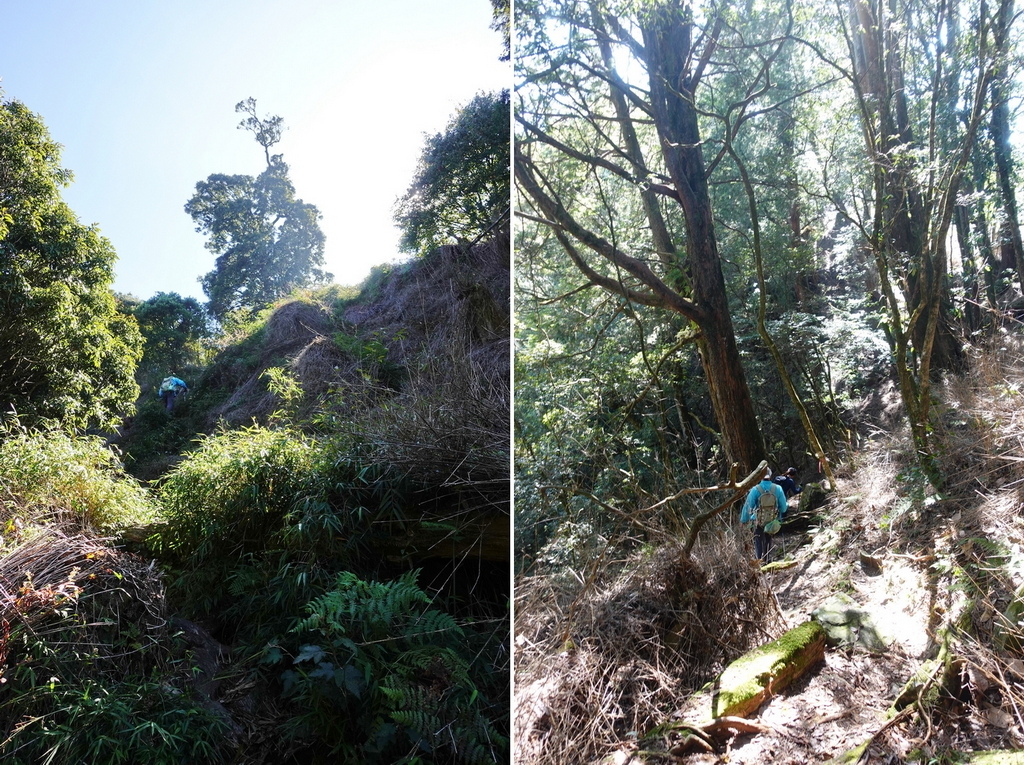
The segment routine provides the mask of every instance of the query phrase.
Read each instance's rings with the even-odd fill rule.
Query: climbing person
[[[786,498],[782,487],[772,481],[772,473],[769,468],[760,482],[750,490],[743,505],[740,520],[742,524],[752,523],[754,528],[753,533],[756,559],[768,564],[773,545],[772,537],[779,529],[787,508]]]
[[[782,487],[784,493],[787,500],[802,491],[802,487],[796,484],[797,469],[793,467],[789,467],[784,473],[775,477],[774,482]]]
[[[171,375],[164,379],[161,384],[158,393],[159,396],[164,403],[166,411],[170,413],[173,409],[178,394],[187,392],[189,389],[186,383],[178,377]]]

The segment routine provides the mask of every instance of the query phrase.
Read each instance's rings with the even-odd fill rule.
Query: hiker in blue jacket
[[[784,518],[787,507],[786,497],[782,487],[772,481],[772,473],[769,468],[760,482],[751,489],[743,505],[740,520],[742,524],[751,523],[759,512],[762,505],[761,498],[762,494],[770,493],[774,495],[779,522]],[[754,542],[756,559],[768,563],[772,546],[772,534],[765,531],[763,515],[754,525]]]
[[[184,381],[177,377],[172,375],[163,380],[159,389],[158,394],[164,403],[167,412],[172,412],[178,393],[183,393],[189,390],[187,385]]]

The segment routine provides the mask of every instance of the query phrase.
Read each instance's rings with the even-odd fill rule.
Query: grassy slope
[[[447,730],[446,741],[420,740],[468,763],[503,759],[500,729],[508,727],[507,673],[493,673],[507,655],[508,432],[509,280],[507,246],[500,242],[464,254],[449,248],[374,277],[356,299],[330,291],[285,301],[224,347],[209,368],[189,373],[192,392],[170,417],[146,394],[118,443],[135,475],[154,480],[170,471],[179,478],[141,488],[112,465],[95,467],[91,451],[77,461],[61,457],[27,465],[8,459],[23,479],[19,488],[7,481],[5,560],[19,570],[3,587],[17,588],[16,577],[34,571],[21,599],[6,601],[6,622],[16,625],[0,642],[7,676],[18,680],[1,700],[8,735],[35,715],[35,721],[1,747],[5,755],[55,745],[65,756],[144,761],[270,761],[319,756],[333,747],[365,762],[387,756],[410,730]],[[368,588],[349,608],[368,608],[362,628],[374,630],[374,597],[433,625],[439,641],[416,637],[424,627],[409,627],[409,637],[347,659],[392,696],[366,696],[355,714],[301,670],[323,670],[339,643],[322,642],[323,653],[311,653],[288,641],[331,640],[352,625],[310,625],[291,637],[288,629],[317,598],[342,598]],[[111,513],[108,490],[93,505],[69,500],[69,486],[97,487],[95,470],[107,471],[137,504],[139,512]],[[199,518],[190,537],[174,530],[194,491],[198,508],[218,490],[226,497],[224,524],[211,527],[209,514]],[[416,550],[359,542],[391,528],[406,536],[426,530],[436,534]],[[95,537],[135,526],[133,555]],[[288,697],[280,682],[293,662],[288,650],[305,657]],[[145,546],[137,528],[173,508],[178,505]],[[72,477],[49,493],[33,492],[51,472]],[[223,576],[202,592],[188,589],[196,574]],[[203,609],[218,597],[229,599],[231,619]],[[382,525],[381,485],[397,499]],[[358,572],[346,591],[333,583],[346,566]],[[439,639],[451,632],[453,614],[464,636],[449,647]],[[31,696],[9,691],[54,677]],[[287,464],[292,484],[259,471],[277,469]],[[90,738],[134,726],[143,726],[129,737]],[[162,579],[147,561],[154,554],[170,568]],[[99,633],[77,629],[81,617],[102,625]],[[31,664],[10,642],[34,646]],[[81,701],[101,697],[111,703],[84,709]],[[422,570],[417,580],[397,580],[416,565]],[[207,481],[207,488],[185,485],[190,474]],[[440,695],[421,695],[429,677]],[[111,577],[132,586],[101,588]],[[350,693],[363,681],[343,675]],[[105,662],[127,651],[132,661]],[[97,658],[82,662],[82,651],[95,650]],[[198,732],[180,735],[191,719]],[[283,634],[260,634],[268,623]],[[344,539],[331,530],[348,523]],[[386,711],[397,703],[406,716]],[[76,527],[82,540],[67,542]],[[302,509],[289,506],[306,495]]]

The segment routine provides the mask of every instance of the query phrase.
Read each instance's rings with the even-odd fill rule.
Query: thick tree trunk
[[[644,108],[645,117],[652,117],[658,131],[661,155],[673,184],[649,183],[637,138],[632,132],[627,102],[614,96],[617,79],[613,72],[606,73],[618,119],[623,125],[621,153],[631,167],[625,172],[603,157],[588,156],[524,120],[519,120],[533,136],[561,153],[596,167],[608,169],[637,183],[636,174],[644,172],[641,200],[650,223],[653,243],[664,278],[653,271],[651,258],[635,257],[575,219],[529,155],[529,146],[517,143],[515,150],[515,172],[519,188],[530,198],[569,256],[591,283],[634,302],[671,310],[691,320],[700,331],[696,340],[726,458],[748,471],[765,457],[765,450],[735,338],[718,249],[693,94],[722,25],[712,31],[698,64],[690,60],[692,19],[680,0],[669,0],[664,5],[641,13],[645,42],[642,53],[648,67],[652,91],[650,108]],[[686,261],[681,263],[662,216],[654,190],[682,207],[686,233]],[[614,266],[614,276],[592,266],[576,247],[579,243]],[[592,12],[609,25],[614,22],[594,2]],[[610,52],[605,51],[605,63],[610,66]],[[634,279],[642,286],[630,286],[628,278]]]
[[[677,2],[671,2],[650,15],[644,29],[644,38],[651,89],[652,110],[667,168],[683,208],[687,234],[687,265],[695,302],[702,315],[698,345],[724,447],[731,460],[739,463],[742,470],[750,470],[765,457],[765,450],[739,354],[728,305],[702,151],[694,94],[700,77],[699,65],[692,60],[691,27],[685,11]],[[712,42],[704,50],[705,59],[713,49]]]

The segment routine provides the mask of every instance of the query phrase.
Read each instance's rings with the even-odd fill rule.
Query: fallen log
[[[733,662],[713,681],[687,699],[678,713],[679,718],[658,726],[643,738],[648,741],[659,739],[671,755],[677,756],[694,751],[710,752],[718,744],[740,733],[757,733],[775,730],[746,717],[758,710],[763,703],[824,658],[825,632],[817,622],[809,621],[785,633],[780,637],[749,652]]]
[[[785,633],[780,637],[749,652],[733,662],[713,681],[688,699],[681,711],[680,717],[688,725],[706,729],[719,718],[744,718],[755,712],[770,696],[776,694],[814,665],[824,659],[825,633],[817,622],[809,621]]]

